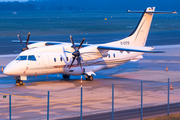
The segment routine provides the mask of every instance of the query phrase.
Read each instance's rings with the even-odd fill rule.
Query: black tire
[[[63,78],[68,79],[69,79],[70,75],[63,75],[62,74]]]
[[[18,79],[17,78],[16,83],[19,83],[20,80]]]
[[[19,82],[20,85],[23,85],[23,81],[21,79]]]
[[[88,81],[93,81],[93,76],[91,75],[92,76],[87,76],[89,77],[85,79]]]
[[[93,81],[93,76],[92,75],[88,77],[89,79],[89,81]]]

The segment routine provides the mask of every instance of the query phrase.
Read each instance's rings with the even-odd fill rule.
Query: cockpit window
[[[27,60],[27,56],[20,56],[15,60]]]
[[[36,59],[34,55],[29,55],[28,58],[28,60],[32,61],[36,61]]]

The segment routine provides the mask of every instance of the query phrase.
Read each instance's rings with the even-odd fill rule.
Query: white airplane
[[[80,44],[75,44],[73,40],[72,36],[70,36],[71,43],[59,42],[49,42],[47,41],[43,42],[31,41],[32,44],[28,45],[30,34],[29,32],[28,35],[25,48],[21,49],[24,50],[12,61],[6,66],[3,72],[7,75],[14,76],[17,85],[24,85],[23,80],[27,80],[27,76],[35,76],[53,74],[62,74],[64,78],[69,78],[71,74],[76,76],[81,75],[85,75],[86,80],[93,81],[93,75],[96,75],[95,72],[103,69],[107,69],[115,67],[123,64],[129,61],[135,61],[139,60],[143,58],[142,54],[147,53],[162,53],[162,51],[153,51],[154,47],[143,47],[145,46],[150,27],[153,15],[154,14],[176,14],[176,12],[155,12],[155,7],[149,7],[142,12],[133,12],[136,13],[143,13],[142,17],[139,22],[136,28],[128,37],[121,40],[103,44],[83,44],[85,39],[84,37]],[[18,35],[17,36],[22,44],[24,43]],[[128,12],[132,12],[129,9]],[[16,42],[18,41],[13,41]]]

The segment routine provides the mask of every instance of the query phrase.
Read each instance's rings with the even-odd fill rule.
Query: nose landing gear
[[[16,84],[17,86],[21,85],[25,85],[25,83],[23,83],[23,81],[19,79],[16,80]]]

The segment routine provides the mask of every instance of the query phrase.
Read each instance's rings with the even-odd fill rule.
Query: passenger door
[[[42,61],[43,65],[42,63],[42,71],[48,71],[50,66],[49,63],[49,59],[48,54],[44,52],[45,53],[41,53]]]

